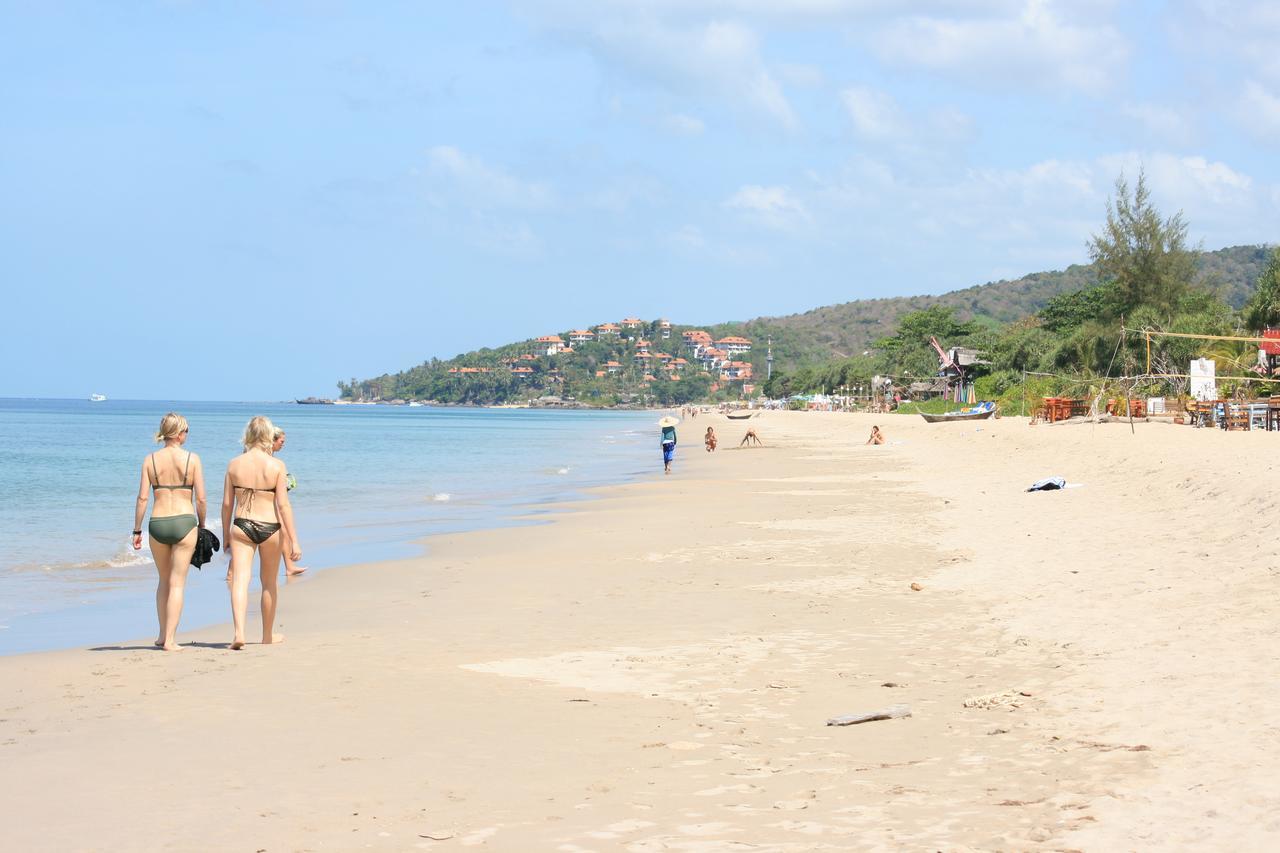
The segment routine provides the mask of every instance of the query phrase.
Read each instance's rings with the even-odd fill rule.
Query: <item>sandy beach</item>
[[[1268,432],[1228,433],[1153,423],[1031,426],[1022,418],[931,426],[914,417],[768,412],[750,422],[768,446],[736,450],[744,424],[706,416],[682,424],[675,475],[661,478],[655,426],[654,480],[604,490],[537,525],[432,538],[423,558],[330,570],[283,590],[280,621],[286,644],[228,652],[229,626],[181,633],[182,653],[155,652],[143,624],[136,641],[0,659],[0,850],[360,850],[661,851],[1265,849],[1280,841],[1280,691],[1275,687],[1276,563],[1271,543],[1273,440]],[[827,719],[908,704],[911,717],[830,728]],[[1032,481],[1058,474],[1079,488],[1026,494]],[[721,451],[704,454],[700,435],[711,424],[721,436]],[[881,424],[891,444],[863,446],[872,423]]]

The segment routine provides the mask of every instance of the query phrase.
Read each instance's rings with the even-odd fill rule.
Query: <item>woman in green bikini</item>
[[[140,551],[142,544],[142,524],[151,491],[155,493],[155,504],[148,527],[151,551],[158,573],[156,604],[159,632],[155,645],[167,651],[180,650],[176,640],[176,632],[184,601],[185,582],[197,537],[197,529],[205,526],[207,507],[202,465],[198,455],[182,450],[189,433],[188,423],[182,415],[171,412],[163,417],[155,437],[165,447],[149,455],[143,462],[132,536],[132,548]]]
[[[278,594],[277,583],[282,550],[288,548],[292,561],[300,560],[301,552],[288,497],[285,465],[271,455],[275,429],[268,417],[256,416],[246,426],[242,442],[245,452],[229,462],[224,483],[222,518],[231,564],[231,599],[234,628],[233,650],[244,647],[248,590],[254,552],[260,556],[262,643],[267,644],[282,642],[284,636],[273,633]]]

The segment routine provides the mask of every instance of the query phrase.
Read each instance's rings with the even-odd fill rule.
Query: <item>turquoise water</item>
[[[201,455],[205,466],[209,506],[208,525],[221,537],[219,510],[224,466],[239,450],[239,437],[249,417],[263,413],[288,432],[288,444],[280,456],[299,483],[292,495],[306,565],[313,570],[349,563],[411,556],[422,551],[415,542],[430,534],[504,525],[530,505],[579,497],[582,489],[650,474],[660,466],[655,413],[189,402],[32,400],[0,400],[0,654],[107,642],[154,632],[154,566],[146,549],[136,553],[127,545],[142,460],[154,447],[150,439],[165,411],[181,411],[191,424],[187,448]],[[182,629],[228,620],[222,555],[190,576]]]

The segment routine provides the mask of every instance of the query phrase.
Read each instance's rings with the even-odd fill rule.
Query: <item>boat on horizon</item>
[[[98,393],[91,393],[88,399],[92,402],[102,402],[107,400],[107,397],[105,395]]]

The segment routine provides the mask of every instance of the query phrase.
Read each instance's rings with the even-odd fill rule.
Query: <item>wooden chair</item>
[[[1267,402],[1267,413],[1266,428],[1268,431],[1275,430],[1280,430],[1280,395],[1270,396]]]
[[[1249,411],[1245,404],[1233,402],[1224,403],[1225,409],[1225,428],[1229,431],[1247,431],[1249,427]]]

